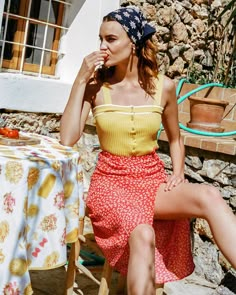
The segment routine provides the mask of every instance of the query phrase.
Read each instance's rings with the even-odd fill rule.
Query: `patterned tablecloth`
[[[60,145],[57,140],[47,137],[33,134],[33,136],[41,140],[40,145],[10,146],[0,145],[0,293],[5,295],[32,294],[29,272],[30,269],[49,269],[58,267],[66,263],[67,259],[66,250],[66,243],[76,242],[78,236],[79,216],[84,215],[83,190],[83,176],[79,153],[71,148]]]

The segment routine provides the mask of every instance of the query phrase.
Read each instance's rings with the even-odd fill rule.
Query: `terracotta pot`
[[[226,101],[215,99],[207,98],[203,98],[191,96],[188,98],[190,102],[190,122],[187,123],[187,126],[193,129],[204,130],[202,131],[219,132],[223,132],[225,128],[221,127],[221,122],[223,118],[224,112],[226,107],[229,103]]]

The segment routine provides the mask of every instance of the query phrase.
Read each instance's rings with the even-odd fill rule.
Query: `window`
[[[58,48],[61,35],[65,32],[66,28],[62,26],[63,15],[66,5],[70,5],[66,1],[54,0],[5,0],[0,40],[0,68],[13,70],[21,72],[35,72],[39,75],[43,74],[48,75],[54,75],[56,65],[58,58]]]

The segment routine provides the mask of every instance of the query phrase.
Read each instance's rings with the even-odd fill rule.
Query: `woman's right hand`
[[[61,119],[60,130],[61,143],[64,145],[73,146],[77,142],[81,135],[83,131],[86,120],[91,106],[87,102],[83,103],[84,99],[85,92],[86,86],[89,81],[95,70],[97,65],[104,61],[108,53],[102,50],[93,52],[84,58],[82,64],[75,80],[72,86],[69,99],[66,106]]]
[[[102,50],[98,51],[93,52],[85,57],[83,60],[82,64],[77,76],[76,80],[78,81],[82,81],[86,83],[87,83],[93,74],[97,66],[98,66],[102,63],[104,63],[104,61],[107,57],[107,55],[106,51]]]

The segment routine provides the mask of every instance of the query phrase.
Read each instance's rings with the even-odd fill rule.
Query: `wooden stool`
[[[110,285],[113,269],[106,260],[103,266],[98,268],[101,270],[101,276],[100,281],[95,277],[90,269],[79,262],[79,256],[82,243],[86,244],[94,253],[100,257],[102,257],[102,253],[98,246],[92,233],[91,234],[83,235],[84,227],[84,218],[81,218],[79,228],[79,238],[76,242],[71,245],[68,263],[66,282],[66,288],[65,295],[73,295],[73,290],[76,274],[78,270],[84,274],[98,285],[98,295],[108,295],[110,291]],[[126,278],[120,275],[117,286],[116,295],[122,295],[126,294],[125,289],[126,291]],[[156,295],[163,295],[164,287],[163,285],[156,285]]]

